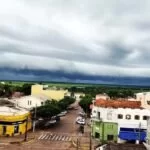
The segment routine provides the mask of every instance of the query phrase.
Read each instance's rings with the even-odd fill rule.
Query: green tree
[[[31,93],[31,88],[32,84],[31,84],[25,83],[27,84],[22,84],[24,85],[20,88],[20,92],[22,92],[26,95],[30,95]]]
[[[90,104],[92,104],[92,99],[93,99],[91,95],[87,95],[84,97],[82,97],[81,102],[80,100],[79,104],[84,111],[85,112],[88,114],[90,114],[90,110],[91,112],[90,108]]]

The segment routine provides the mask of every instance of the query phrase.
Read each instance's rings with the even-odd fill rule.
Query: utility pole
[[[24,142],[25,141],[27,141],[27,137],[28,127],[28,117],[27,115],[26,121],[25,134]]]
[[[35,132],[35,128],[36,120],[36,115],[37,107],[37,103],[36,105],[34,115],[33,128],[33,132]]]
[[[79,141],[77,137],[77,150],[79,150]]]
[[[92,150],[92,142],[91,131],[90,133],[90,146],[89,150]]]

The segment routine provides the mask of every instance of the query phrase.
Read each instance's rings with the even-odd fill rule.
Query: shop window
[[[127,120],[130,120],[131,119],[131,115],[127,114],[126,117]]]
[[[147,116],[143,116],[143,120],[147,120],[149,118]]]
[[[112,141],[114,139],[114,135],[107,135],[107,139],[108,141]]]
[[[122,114],[118,114],[118,119],[123,119],[123,115]]]
[[[135,117],[135,120],[139,120],[140,118],[140,116],[139,115],[135,115],[134,119]]]

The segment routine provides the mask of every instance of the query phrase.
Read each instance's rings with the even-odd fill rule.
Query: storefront
[[[12,108],[5,107],[1,107],[0,110],[0,136],[13,136],[17,135],[24,134],[24,133],[32,128],[32,124],[31,117],[29,112],[24,110]]]

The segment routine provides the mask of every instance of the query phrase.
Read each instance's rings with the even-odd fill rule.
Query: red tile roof
[[[131,108],[136,109],[137,108],[141,108],[141,102],[139,101],[134,101],[120,100],[107,100],[99,99],[95,101],[94,104],[96,106],[100,107],[104,107],[119,108]]]

